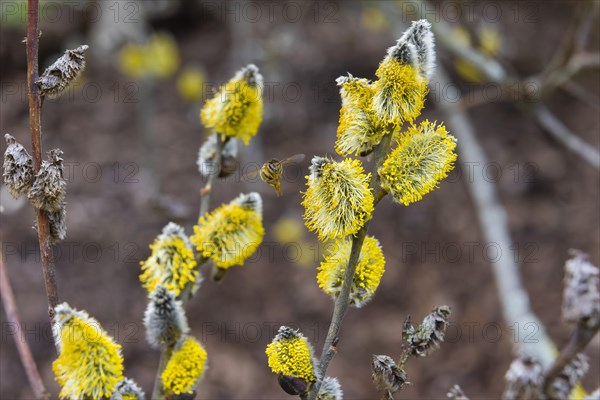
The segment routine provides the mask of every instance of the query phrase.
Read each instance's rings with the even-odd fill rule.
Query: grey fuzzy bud
[[[40,77],[36,80],[36,84],[40,90],[41,95],[51,98],[55,98],[59,97],[66,87],[80,76],[85,67],[85,59],[84,54],[88,48],[88,45],[83,45],[73,50],[66,50],[63,56],[57,59],[52,65],[48,67]]]
[[[591,264],[587,256],[580,252],[574,252],[574,256],[565,263],[565,282],[563,296],[562,314],[565,321],[575,323],[581,322],[590,328],[596,327],[600,325],[600,314],[599,269]]]
[[[325,377],[320,387],[318,395],[316,400],[343,400],[343,394],[340,383],[338,382],[337,378],[329,377]]]
[[[448,325],[451,312],[451,308],[446,305],[434,308],[430,314],[426,316],[422,323],[407,340],[411,348],[411,353],[416,356],[426,356],[433,350],[439,347],[440,343],[443,342],[446,329]]]
[[[20,143],[16,142],[15,138],[9,134],[4,135],[7,144],[7,148],[4,154],[3,171],[3,180],[11,195],[16,198],[27,193],[33,183],[34,177],[33,166],[33,162],[31,157]]]
[[[379,391],[387,392],[388,398],[392,398],[393,393],[397,391],[402,390],[405,386],[410,384],[407,374],[402,368],[398,367],[392,358],[386,355],[374,355],[372,365],[372,379],[378,392]]]
[[[241,194],[233,201],[237,204],[245,208],[254,210],[256,212],[260,215],[262,215],[263,207],[262,197],[256,192],[252,192],[247,194]]]
[[[414,47],[416,51],[417,63],[420,72],[423,77],[430,79],[433,74],[435,66],[435,48],[434,37],[431,29],[431,25],[427,20],[423,20],[413,21],[410,28],[405,31],[397,43],[411,43]]]
[[[217,153],[217,134],[213,134],[207,139],[199,149],[197,163],[199,171],[202,176],[207,177],[214,173],[215,167],[215,161]],[[237,168],[238,143],[236,139],[230,138],[224,145],[221,154],[221,167],[218,176],[221,177],[225,177],[231,175]]]
[[[458,400],[469,400],[469,399],[464,393],[462,389],[459,385],[454,385],[449,391],[446,396],[451,399]]]
[[[314,156],[309,167],[309,171],[312,179],[315,180],[320,178],[321,176],[321,171],[324,166],[332,162],[332,160],[326,157]]]
[[[183,336],[189,332],[189,329],[183,308],[180,301],[176,300],[174,294],[161,285],[157,285],[155,290],[151,293],[144,317],[144,323],[146,330],[146,337],[151,346],[155,348],[162,348],[173,345]]]
[[[128,378],[124,378],[116,385],[115,390],[110,399],[111,400],[124,400],[125,398],[129,399],[133,398],[137,400],[143,400],[145,397],[145,395],[141,388],[133,380]]]
[[[387,52],[388,57],[394,58],[402,64],[412,65],[413,67],[418,68],[419,64],[418,57],[418,53],[416,48],[413,43],[409,42],[399,42],[394,46],[390,47]]]
[[[262,87],[263,83],[263,76],[261,75],[257,66],[253,64],[250,64],[245,67],[241,68],[236,74],[235,78],[242,79],[248,83],[249,85],[254,86]]]
[[[63,202],[62,208],[58,211],[48,212],[48,219],[50,239],[53,244],[57,243],[65,239],[67,230],[66,223],[66,208]]]
[[[547,392],[549,399],[556,400],[568,399],[571,392],[576,385],[589,369],[587,358],[584,354],[579,353],[566,365],[561,373],[551,382]]]
[[[281,326],[278,331],[277,335],[275,336],[274,341],[279,341],[286,340],[303,337],[303,336],[299,331],[287,326]]]
[[[542,386],[544,379],[542,366],[536,361],[529,357],[522,357],[514,360],[511,364],[505,376],[506,384],[505,390],[502,398],[505,400],[538,400],[542,398]]]
[[[64,177],[62,151],[58,149],[53,149],[48,152],[48,159],[43,161],[39,170],[35,177],[35,180],[28,193],[28,198],[34,207],[50,212],[60,211],[64,204],[66,192],[66,183]]]

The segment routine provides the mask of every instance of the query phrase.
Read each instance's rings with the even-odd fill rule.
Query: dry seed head
[[[410,385],[407,374],[403,369],[396,365],[395,361],[390,357],[386,355],[373,355],[372,370],[372,379],[377,390],[380,391],[387,392],[390,397],[396,392],[403,389],[405,385]]]
[[[590,262],[588,256],[580,252],[574,252],[573,257],[566,262],[565,267],[565,282],[563,296],[562,314],[565,321],[573,323],[583,323],[590,328],[596,327],[600,325],[600,293],[599,291],[600,273],[599,269]]]
[[[62,151],[58,149],[49,150],[47,160],[43,161],[32,185],[28,193],[28,197],[32,205],[37,208],[50,212],[60,211],[65,202],[66,190],[66,182],[64,178],[64,171],[62,155]]]
[[[145,400],[145,395],[141,388],[133,380],[128,378],[123,378],[117,385],[113,394],[109,400]]]
[[[33,162],[31,157],[26,150],[14,137],[7,133],[4,135],[7,145],[4,155],[3,170],[3,180],[11,195],[16,198],[27,193],[34,181]]]
[[[318,393],[317,400],[343,400],[343,392],[340,384],[337,379],[332,377],[325,377],[322,383]]]
[[[506,385],[503,397],[504,400],[541,400],[542,386],[544,379],[542,366],[535,360],[529,357],[522,357],[514,360],[511,364],[508,371],[505,375]]]
[[[551,382],[547,392],[550,399],[568,399],[570,394],[573,389],[590,368],[585,354],[579,353],[566,365],[561,373]]]
[[[36,80],[36,84],[40,90],[41,95],[51,98],[55,98],[59,97],[66,87],[79,77],[85,67],[85,59],[84,54],[89,47],[85,44],[73,50],[66,50],[63,56],[57,59],[52,65],[48,67],[40,77]]]
[[[464,393],[462,389],[459,385],[454,385],[449,391],[446,396],[451,399],[458,400],[469,400],[469,399]]]
[[[50,241],[55,244],[65,239],[67,231],[66,220],[66,206],[63,202],[61,209],[58,211],[47,212],[48,223],[49,229],[49,233]],[[37,219],[34,222],[34,228],[36,231],[38,230]]]
[[[213,134],[207,139],[199,149],[197,163],[201,176],[207,177],[214,173],[215,167],[215,160],[217,153],[217,134]],[[236,139],[231,138],[224,144],[221,154],[221,166],[218,177],[225,177],[234,172],[237,165],[238,143]]]
[[[431,313],[426,316],[422,323],[408,339],[412,354],[416,356],[426,356],[433,350],[438,348],[440,344],[444,339],[446,329],[448,325],[451,314],[451,308],[445,305],[433,309]]]
[[[181,302],[175,298],[174,294],[161,285],[157,285],[155,290],[149,297],[149,302],[146,309],[144,317],[144,323],[146,330],[146,336],[148,341],[153,348],[163,348],[174,345],[180,337],[188,333],[189,329],[184,311]]]

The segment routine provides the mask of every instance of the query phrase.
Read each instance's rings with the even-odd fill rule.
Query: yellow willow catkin
[[[420,200],[425,195],[434,189],[441,180],[445,178],[454,167],[454,163],[457,157],[455,152],[456,144],[456,139],[448,133],[443,125],[437,125],[426,120],[417,126],[411,126],[406,133],[399,138],[397,147],[389,154],[378,172],[380,176],[382,188],[391,194],[395,202],[407,205]]]
[[[348,159],[338,162],[322,157],[314,157],[310,169],[310,174],[307,178],[307,187],[302,204],[305,208],[304,218],[306,226],[311,230],[316,232],[321,240],[339,238],[356,233],[372,215],[374,199],[368,184],[371,174],[364,175],[362,164],[359,160]]]
[[[204,374],[207,357],[207,353],[200,343],[191,337],[183,337],[176,346],[174,351],[161,376],[163,388],[166,393],[179,395],[180,394],[191,393],[198,382]]]
[[[308,382],[316,381],[317,378],[314,366],[315,360],[313,350],[306,337],[296,330],[286,326],[282,326],[273,340],[266,348],[266,354],[268,358],[268,365],[274,373],[302,379]]]
[[[258,69],[255,65],[251,64],[237,72],[235,76],[220,89],[213,98],[207,101],[201,111],[201,120],[205,127],[213,129],[218,133],[230,137],[236,138],[248,144],[251,138],[256,135],[263,118],[263,101],[262,94],[263,78]]]

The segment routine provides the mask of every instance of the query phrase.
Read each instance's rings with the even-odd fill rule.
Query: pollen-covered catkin
[[[35,82],[38,87],[42,96],[46,96],[50,98],[56,98],[74,81],[80,76],[85,67],[85,58],[84,53],[88,50],[88,45],[83,45],[73,50],[66,50],[63,56],[59,58],[50,66],[43,73]]]
[[[407,206],[422,199],[425,195],[435,189],[440,181],[447,177],[449,172],[454,168],[454,163],[457,157],[455,152],[456,144],[456,139],[448,133],[444,125],[426,120],[416,126],[411,126],[398,140],[397,146],[387,157],[378,172],[381,179],[381,187],[390,193],[395,202],[403,204]]]
[[[64,169],[62,155],[62,151],[58,149],[49,150],[47,160],[43,161],[32,185],[28,193],[28,197],[32,205],[37,208],[50,212],[56,212],[61,210],[64,206],[66,193],[66,182],[64,178]]]
[[[31,157],[26,150],[14,137],[7,133],[4,135],[7,145],[4,155],[3,168],[3,180],[11,195],[16,198],[27,193],[34,181],[33,162]]]
[[[59,397],[63,399],[80,399],[89,398],[98,399],[111,397],[117,384],[123,379],[123,359],[121,353],[121,348],[101,327],[99,323],[85,312],[73,309],[65,302],[55,307],[55,323],[53,330],[57,347],[59,351],[59,356],[53,363],[53,369],[56,379],[62,388]]]
[[[213,129],[217,132],[228,137],[237,138],[247,145],[252,137],[256,135],[263,118],[263,100],[262,96],[263,78],[258,69],[255,65],[251,64],[238,71],[232,79],[224,85],[214,97],[206,102],[201,111],[201,120],[205,127]]]
[[[316,360],[312,347],[305,336],[298,331],[286,326],[280,326],[278,333],[270,344],[266,347],[266,354],[268,358],[268,365],[274,373],[282,375],[286,377],[293,377],[301,379],[307,383],[317,381]],[[295,393],[296,395],[302,393]]]
[[[168,397],[173,394],[177,395],[194,393],[192,392],[205,372],[207,359],[207,352],[197,340],[189,336],[184,336],[179,340],[174,349],[173,353],[166,366],[161,376],[164,390]]]
[[[378,240],[372,237],[366,237],[363,243],[350,290],[349,300],[349,304],[358,308],[366,304],[373,296],[378,287],[385,270],[385,259],[380,245]],[[317,279],[320,288],[326,293],[334,298],[337,298],[341,290],[343,284],[348,261],[351,253],[352,245],[352,240],[348,237],[336,241],[330,248],[319,268]]]
[[[189,331],[187,320],[181,302],[175,298],[174,294],[161,285],[157,285],[154,291],[150,294],[148,304],[144,316],[144,325],[146,329],[146,336],[148,341],[153,348],[161,348],[174,345],[181,336],[186,335]]]
[[[559,375],[551,382],[547,392],[547,394],[550,400],[557,400],[568,399],[573,389],[585,374],[587,373],[589,366],[586,355],[582,353],[578,353],[563,369]]]
[[[316,232],[321,240],[341,238],[358,232],[372,215],[374,199],[369,184],[370,174],[364,174],[362,163],[358,160],[348,158],[340,162],[336,162],[328,158],[315,156],[310,167],[310,174],[307,178],[307,187],[302,204],[305,208],[304,219],[308,229]]]

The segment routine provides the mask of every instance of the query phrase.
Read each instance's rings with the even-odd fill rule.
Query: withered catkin
[[[64,177],[64,171],[62,155],[62,151],[58,149],[53,149],[48,152],[48,159],[43,161],[39,170],[35,177],[35,180],[28,194],[28,198],[34,207],[50,212],[56,212],[62,209],[65,201],[66,183]]]
[[[35,81],[40,91],[41,96],[45,96],[49,98],[57,98],[68,86],[71,83],[77,79],[85,68],[85,60],[84,53],[89,47],[86,45],[82,45],[73,50],[66,50],[63,56],[57,59],[52,65],[48,67],[40,77]]]
[[[32,158],[21,144],[17,142],[14,137],[7,133],[5,137],[7,148],[4,155],[3,170],[3,180],[11,195],[16,198],[27,193],[33,183],[34,177]]]

